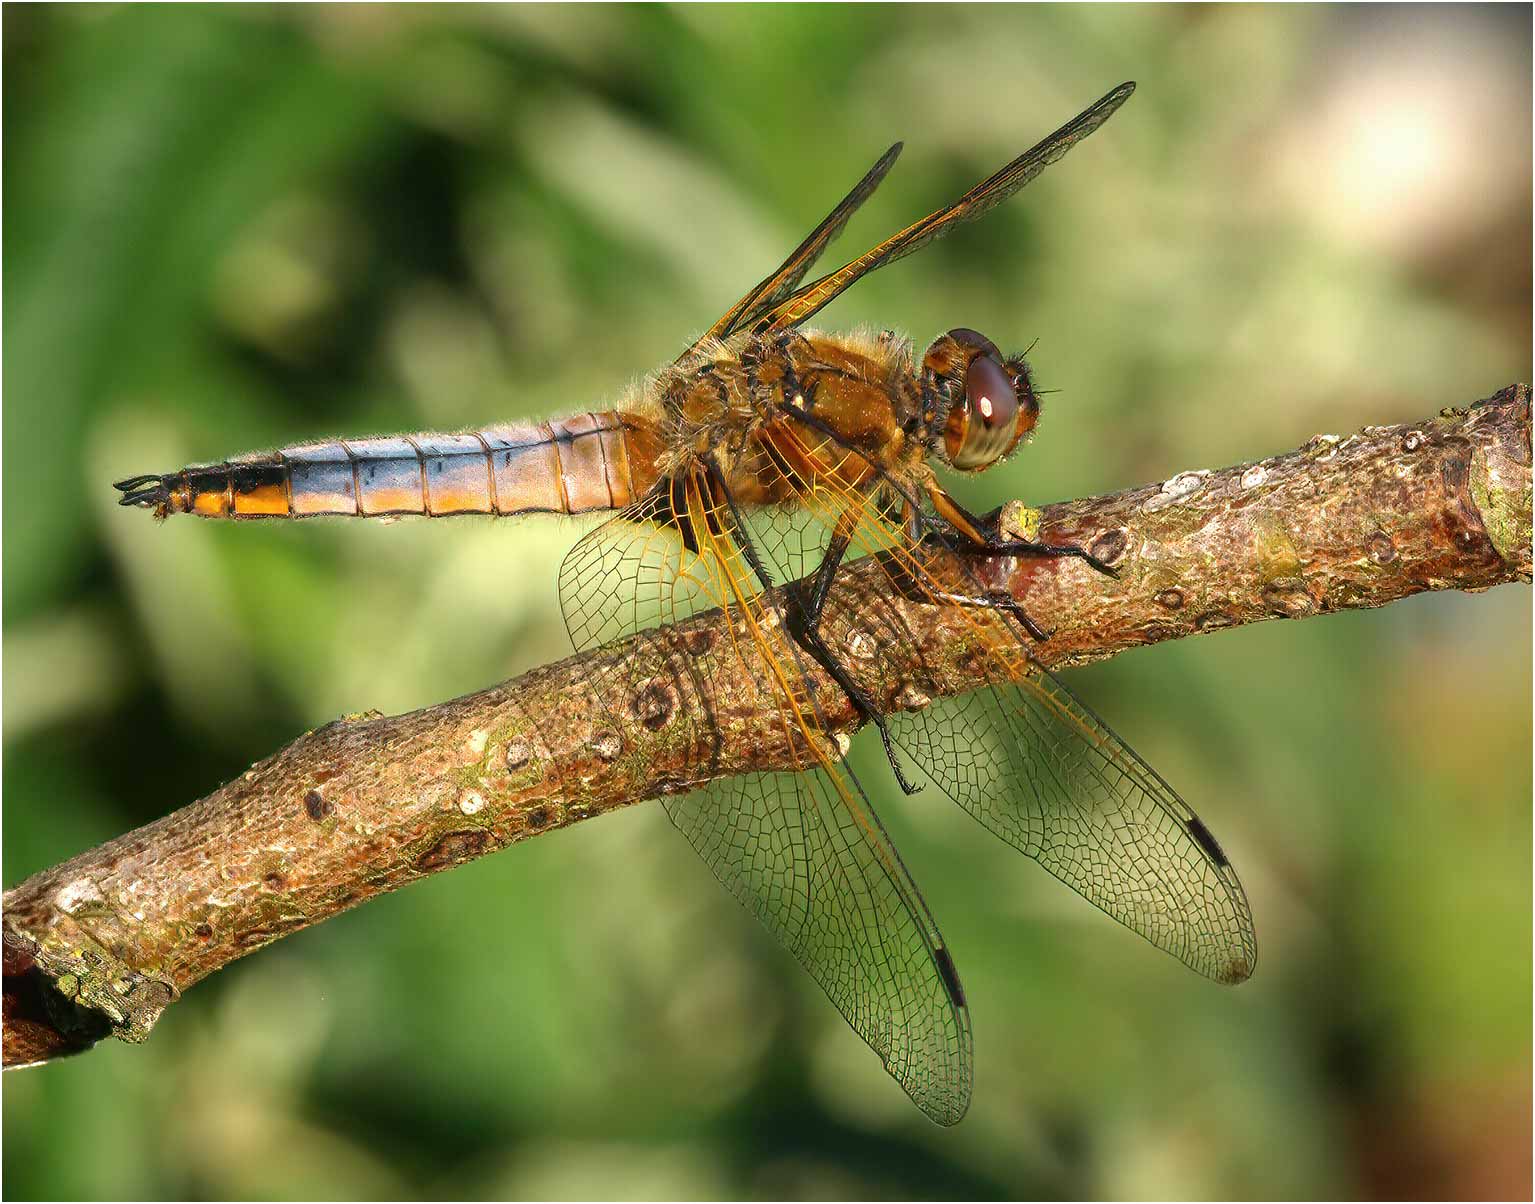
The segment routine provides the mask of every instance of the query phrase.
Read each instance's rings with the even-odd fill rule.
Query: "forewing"
[[[723,338],[749,324],[761,313],[773,308],[793,292],[830,243],[839,235],[850,218],[877,188],[900,154],[902,143],[892,145],[855,186],[805,239],[776,271],[753,288],[720,317],[702,338]],[[694,349],[690,347],[680,358],[684,358]]]
[[[968,1015],[954,965],[919,891],[821,725],[796,653],[776,616],[770,617],[730,527],[732,517],[699,476],[675,493],[678,504],[641,503],[589,533],[571,552],[561,570],[561,602],[576,646],[588,648],[632,634],[652,621],[671,622],[709,607],[721,607],[726,635],[695,659],[692,669],[708,682],[701,695],[719,698],[724,683],[750,681],[779,702],[759,733],[799,765],[799,772],[723,777],[694,792],[665,799],[666,811],[724,885],[794,954],[918,1106],[939,1124],[954,1124],[969,1106],[972,1058]],[[612,706],[634,697],[640,684],[621,663],[592,685],[596,696]],[[704,716],[676,720],[707,727]],[[707,747],[707,738],[690,740],[690,746]]]
[[[973,221],[1014,194],[1097,129],[1125,102],[1134,90],[1134,82],[1123,83],[1078,116],[963,195],[958,201],[925,217],[834,272],[794,292],[772,308],[756,307],[756,328],[761,329],[792,327],[804,322],[866,274],[915,252],[960,223]]]

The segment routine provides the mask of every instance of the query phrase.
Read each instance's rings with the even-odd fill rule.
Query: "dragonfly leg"
[[[787,628],[800,646],[827,671],[848,696],[865,721],[873,722],[879,730],[887,758],[898,783],[906,795],[916,794],[920,789],[909,781],[901,769],[885,719],[866,692],[854,682],[826,645],[819,629],[829,591],[847,548],[851,535],[838,529],[833,535],[806,596],[803,583],[795,583],[790,587],[795,602],[786,615]]]
[[[831,652],[820,633],[819,626],[831,585],[851,538],[851,529],[843,530],[840,526],[834,533],[806,596],[802,583],[794,582],[787,587],[791,602],[785,611],[785,626],[796,643],[827,672],[845,693],[865,722],[873,722],[880,732],[887,757],[903,793],[914,794],[920,789],[909,782],[899,765],[885,719],[867,692],[860,687]],[[704,462],[713,486],[724,500],[734,528],[733,534],[746,560],[765,589],[773,589],[773,583],[755,548],[723,473],[710,456]]]
[[[964,595],[945,593],[929,595],[946,604],[966,606],[996,610],[1012,617],[1035,641],[1046,642],[1051,638],[1053,632],[1040,626],[1011,595],[1004,591],[992,591],[979,595]]]
[[[999,529],[999,510],[984,518],[973,515],[945,492],[933,485],[930,490],[942,529],[940,538],[944,545],[961,554],[989,556],[1012,556],[1025,555],[1080,558],[1099,573],[1115,578],[1119,575],[1117,570],[1078,544],[1057,544],[1019,538],[1004,538]],[[957,541],[941,537],[957,532],[962,538]]]
[[[997,610],[1011,616],[1023,629],[1027,635],[1040,642],[1049,640],[1053,632],[1040,626],[1011,594],[1003,590],[986,590],[973,595],[935,588],[936,582],[925,586],[918,583],[910,565],[902,564],[898,558],[883,557],[883,564],[887,577],[902,595],[920,601],[935,601],[945,604]],[[950,552],[958,550],[947,529],[933,529],[934,520],[908,505],[904,518],[908,536],[913,542],[942,547]]]
[[[1072,557],[1081,559],[1098,572],[1112,578],[1118,578],[1118,571],[1078,544],[1054,544],[1020,539],[1002,540],[983,549],[984,554],[1012,556],[1021,555],[1034,555],[1050,557]]]

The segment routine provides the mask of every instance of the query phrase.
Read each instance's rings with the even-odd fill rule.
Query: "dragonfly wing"
[[[993,833],[1030,857],[1105,912],[1207,977],[1226,983],[1242,982],[1253,972],[1257,945],[1246,895],[1229,861],[1209,830],[1172,788],[1050,673],[1035,664],[1020,680],[933,702],[927,709],[888,717],[895,741],[943,791]]]
[[[760,774],[724,779],[703,790],[665,801],[667,813],[722,883],[797,958],[916,1104],[939,1125],[956,1124],[969,1106],[972,1068],[969,1015],[953,964],[923,899],[870,809],[848,807],[848,778],[837,768],[838,781],[818,765],[798,773]]]
[[[823,480],[796,500],[825,527],[839,522],[853,532],[849,556],[875,555],[897,593],[947,607],[965,626],[964,647],[992,684],[959,696],[935,698],[922,709],[889,714],[886,722],[896,742],[933,781],[979,821],[1113,917],[1201,973],[1222,982],[1239,982],[1252,974],[1257,944],[1245,892],[1217,840],[1177,793],[1060,682],[1036,663],[997,610],[954,605],[953,598],[980,596],[987,591],[965,561],[911,544],[875,508],[874,499]],[[934,696],[933,682],[870,682],[874,696],[897,696],[905,686]],[[778,434],[824,456],[814,433],[791,425]],[[892,634],[883,630],[865,644],[876,646]]]
[[[665,493],[651,493],[587,533],[566,555],[559,571],[559,592],[563,615],[573,645],[579,652],[599,647],[657,625],[674,623],[720,604],[716,567],[702,556],[684,516]]]
[[[753,321],[759,314],[775,307],[794,291],[830,243],[838,236],[854,213],[875,190],[893,165],[902,150],[902,144],[898,142],[889,148],[858,183],[805,239],[776,271],[753,288],[720,317],[699,341],[711,338],[723,338]],[[680,358],[685,358],[694,348],[690,347]]]
[[[972,221],[1013,195],[1096,130],[1124,103],[1134,91],[1134,82],[1127,82],[1111,91],[1084,112],[1028,150],[946,208],[940,209],[901,231],[843,267],[790,294],[772,308],[757,306],[755,326],[759,329],[789,328],[804,322],[866,274],[913,253],[961,223]]]
[[[700,473],[694,473],[588,533],[568,555],[560,573],[561,603],[576,646],[590,648],[708,608],[720,607],[727,636],[693,659],[690,670],[706,680],[702,697],[721,698],[724,683],[751,682],[779,704],[760,724],[761,740],[775,742],[799,772],[750,774],[719,779],[698,790],[666,799],[667,812],[722,882],[801,962],[918,1106],[940,1124],[956,1123],[968,1105],[971,1077],[971,1041],[968,1015],[954,965],[921,895],[822,725],[795,647],[776,616],[770,616],[732,529],[733,517]],[[592,689],[609,706],[634,698],[642,683],[631,679],[637,659],[610,665]],[[691,732],[668,732],[708,756],[710,717],[690,713],[673,721],[691,725]]]

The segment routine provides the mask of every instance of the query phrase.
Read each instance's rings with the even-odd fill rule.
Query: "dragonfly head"
[[[934,341],[925,354],[922,367],[923,408],[930,449],[956,471],[981,472],[1007,455],[1036,426],[1040,406],[1027,365],[1021,355],[1005,359],[994,343],[974,330],[958,327]]]

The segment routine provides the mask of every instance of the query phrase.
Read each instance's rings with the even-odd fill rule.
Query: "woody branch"
[[[630,802],[677,792],[725,774],[784,767],[790,750],[772,740],[773,693],[741,667],[726,677],[695,671],[724,644],[720,615],[710,613],[612,649],[574,657],[470,696],[400,716],[350,716],[309,733],[198,802],[33,876],[4,894],[4,1065],[33,1064],[87,1048],[102,1036],[143,1041],[164,1009],[197,981],[242,955],[413,880]],[[1082,544],[1119,571],[1112,579],[1074,560],[999,559],[978,566],[992,588],[1005,589],[1054,633],[1035,653],[1049,667],[1083,663],[1143,645],[1263,620],[1382,605],[1430,589],[1474,590],[1531,578],[1530,390],[1519,384],[1474,405],[1406,426],[1372,427],[1346,438],[1320,436],[1287,455],[1213,472],[1189,472],[1157,485],[1046,507],[1037,514],[1042,539]],[[851,564],[834,590],[823,630],[831,646],[880,669],[879,701],[890,706],[922,705],[921,692],[955,694],[982,684],[982,666],[963,656],[965,616],[896,595],[878,565]],[[601,669],[638,657],[630,697],[598,699],[590,683]],[[859,718],[828,680],[811,678],[836,732],[856,728]],[[693,715],[713,715],[705,741]],[[1032,515],[1012,506],[1013,526]]]

